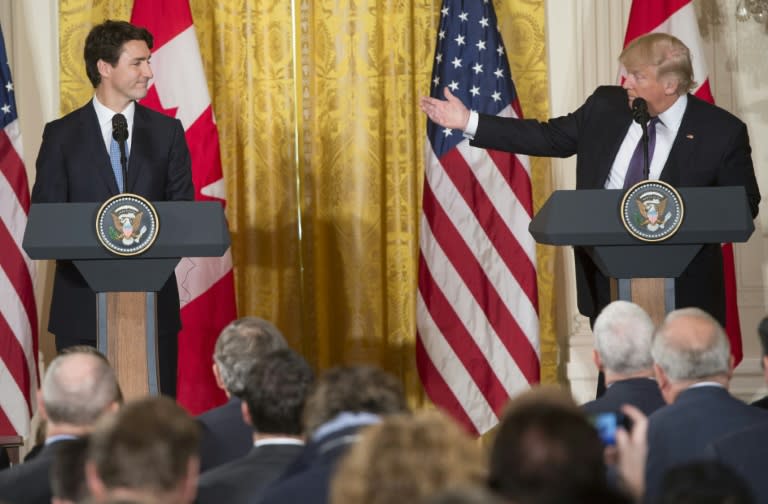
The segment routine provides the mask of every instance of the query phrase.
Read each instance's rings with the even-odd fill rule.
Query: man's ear
[[[38,414],[42,420],[48,420],[47,413],[45,407],[42,393],[40,387],[37,390],[36,398]]]
[[[602,360],[597,350],[593,348],[592,353],[593,362],[599,371],[603,371],[603,367]]]
[[[182,482],[183,502],[195,502],[197,495],[198,482],[199,478],[200,461],[198,457],[191,457],[188,462],[187,467],[187,473]]]
[[[99,73],[101,77],[108,77],[110,74],[112,69],[112,65],[102,59],[99,59],[96,64]]]
[[[241,412],[243,420],[247,425],[253,426],[252,416],[251,415],[247,405],[246,401],[242,401],[241,404]]]
[[[85,477],[87,486],[90,494],[97,503],[106,499],[107,490],[98,473],[94,462],[90,460],[87,460],[85,466]]]
[[[215,361],[212,366],[212,370],[218,387],[226,392],[226,390],[227,390],[221,377],[221,373]]]
[[[671,76],[667,76],[662,79],[662,84],[664,91],[667,96],[676,95],[678,91],[679,84],[679,80]]]

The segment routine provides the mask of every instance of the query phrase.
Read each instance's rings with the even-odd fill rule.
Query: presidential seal
[[[121,193],[107,200],[98,211],[96,219],[96,232],[99,242],[110,252],[123,256],[134,256],[142,253],[149,249],[157,237],[159,228],[159,220],[156,210],[150,202],[138,195],[127,193]]]
[[[644,180],[629,188],[624,195],[621,203],[620,214],[622,222],[626,230],[633,236],[645,242],[658,242],[666,240],[675,234],[683,221],[684,211],[683,200],[677,191],[670,185],[665,182],[657,180]]]

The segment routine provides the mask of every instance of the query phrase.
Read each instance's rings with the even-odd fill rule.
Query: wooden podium
[[[669,311],[675,309],[675,278],[680,276],[705,243],[746,242],[755,229],[744,188],[740,186],[724,187],[677,188],[685,206],[684,219],[676,234],[662,242],[644,242],[630,235],[621,223],[620,210],[624,190],[556,190],[532,220],[529,230],[536,241],[543,244],[580,246],[585,249],[601,273],[612,280],[612,300],[621,299],[635,302],[648,311],[655,323],[659,323]]]
[[[156,294],[170,277],[181,257],[214,257],[223,255],[229,246],[230,238],[222,205],[216,202],[184,202],[153,202],[158,215],[159,230],[155,244],[141,255],[128,257],[115,255],[104,248],[97,239],[95,222],[101,203],[55,203],[35,204],[31,206],[22,246],[31,259],[71,260],[97,295],[97,346],[113,366],[126,399],[159,394],[157,350]]]

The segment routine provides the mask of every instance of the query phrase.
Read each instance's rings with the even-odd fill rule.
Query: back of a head
[[[662,483],[660,504],[750,504],[756,501],[747,483],[727,465],[713,461],[702,461],[690,463],[672,468],[664,476]]]
[[[44,377],[41,389],[43,403],[48,421],[55,424],[65,424],[81,427],[90,427],[114,403],[118,402],[121,398],[114,370],[103,357],[82,353],[71,353],[58,356],[51,363]]]
[[[253,367],[248,376],[243,396],[248,408],[254,429],[262,434],[279,434],[298,435],[302,432],[301,417],[306,398],[314,379],[314,373],[304,358],[292,350],[285,348],[267,354],[260,365]]]
[[[191,464],[197,463],[200,436],[198,423],[172,400],[161,395],[129,402],[115,414],[102,420],[92,434],[87,460],[92,464],[107,490],[122,489],[138,490],[159,494],[175,490],[189,473]]]
[[[330,369],[320,376],[306,403],[303,416],[304,432],[310,434],[321,425],[331,420],[343,412],[383,415],[407,412],[407,406],[400,382],[393,376],[378,368],[367,366],[351,366]]]
[[[82,502],[88,495],[88,490],[85,481],[85,463],[90,439],[86,436],[60,443],[55,452],[50,471],[50,477],[52,496],[61,501]]]
[[[649,315],[639,305],[625,301],[614,301],[605,307],[596,319],[593,329],[596,349],[606,371],[621,374],[629,374],[651,369],[653,364],[651,349],[655,327]]]
[[[657,331],[653,342],[652,355],[655,362],[673,382],[680,381],[697,380],[710,377],[729,374],[731,361],[729,343],[724,330],[712,316],[698,308],[684,308],[669,313]]]
[[[359,440],[354,444],[341,462],[331,485],[331,504],[399,504],[403,502],[415,502],[442,489],[459,485],[482,484],[487,474],[487,463],[481,446],[455,423],[437,411],[424,411],[411,415],[393,415],[364,430]]]
[[[595,430],[569,395],[562,391],[546,388],[539,388],[525,393],[511,401],[509,407],[500,424],[492,448],[490,463],[489,487],[502,497],[517,502],[597,502],[596,497],[604,494],[607,488],[602,445]]]
[[[224,385],[231,394],[238,396],[242,395],[244,389],[247,376],[253,366],[259,363],[265,355],[273,351],[289,347],[283,335],[271,322],[255,317],[243,317],[232,322],[222,330],[215,345],[214,358]]]
[[[624,67],[631,71],[647,66],[657,67],[657,79],[672,77],[678,81],[677,94],[682,95],[695,88],[697,84],[694,80],[690,50],[681,40],[667,33],[653,32],[636,38],[628,44],[619,56],[619,60]]]

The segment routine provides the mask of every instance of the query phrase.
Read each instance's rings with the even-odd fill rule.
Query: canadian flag
[[[225,185],[222,171],[218,135],[190,8],[188,0],[135,0],[131,18],[133,24],[147,28],[154,36],[151,64],[154,75],[148,94],[140,103],[144,105],[178,119],[182,122],[192,161],[192,174],[196,200],[219,201],[226,205]],[[236,317],[236,307],[231,253],[229,249],[221,258],[183,258],[176,269],[181,305],[182,330],[179,334],[177,400],[194,415],[224,402],[225,396],[217,386],[211,368],[214,345],[220,331]]]
[[[710,103],[714,103],[708,77],[708,70],[703,52],[703,45],[699,31],[694,7],[691,0],[633,0],[631,8],[625,37],[624,46],[636,38],[647,33],[656,32],[668,33],[680,39],[690,49],[694,76],[698,86],[693,92],[697,97]],[[733,249],[732,244],[728,243],[722,246],[726,302],[726,332],[728,336],[735,366],[742,360],[742,349],[740,325],[737,301],[737,293]]]

